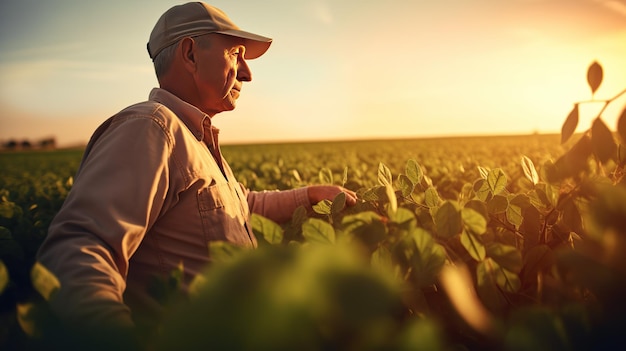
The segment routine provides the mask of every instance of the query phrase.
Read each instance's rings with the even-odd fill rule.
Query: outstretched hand
[[[355,205],[357,201],[357,197],[355,192],[344,188],[340,186],[330,185],[313,185],[307,187],[308,193],[309,202],[314,205],[323,200],[333,200],[335,196],[342,192],[346,194],[346,205],[351,206]]]

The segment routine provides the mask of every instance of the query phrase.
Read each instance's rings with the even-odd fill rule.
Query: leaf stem
[[[613,97],[608,99],[603,99],[601,100],[597,99],[583,100],[576,102],[579,103],[603,103],[607,104],[612,102],[619,98],[621,96],[625,94],[626,94],[626,87],[624,90],[617,94]]]
[[[493,220],[494,219],[506,229],[510,231],[515,234],[518,238],[523,239],[524,239],[524,235],[519,230],[514,227],[512,227],[503,221],[499,218],[495,216],[492,216]]]
[[[605,111],[609,104],[616,100],[621,96],[626,94],[626,89],[625,89],[620,92],[611,98],[603,100],[597,100],[592,97],[592,99],[590,100],[584,100],[576,102],[579,104],[586,103],[604,103],[604,105],[596,117],[596,118],[600,118],[600,117],[604,111]]]

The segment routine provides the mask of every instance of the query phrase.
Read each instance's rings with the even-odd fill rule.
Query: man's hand
[[[335,196],[342,192],[346,194],[346,205],[351,206],[355,205],[357,201],[356,193],[350,190],[344,188],[340,186],[328,185],[313,185],[307,187],[308,193],[308,197],[312,206],[323,200],[333,200]]]

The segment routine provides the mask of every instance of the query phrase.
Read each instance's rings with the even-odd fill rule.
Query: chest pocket
[[[220,183],[198,190],[198,204],[200,215],[202,221],[203,233],[207,242],[214,241],[226,241],[245,246],[254,246],[253,240],[248,232],[248,227],[247,222],[249,214],[246,201],[241,190],[238,188],[240,184],[233,182]]]

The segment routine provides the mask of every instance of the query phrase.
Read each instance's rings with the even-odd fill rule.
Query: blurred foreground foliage
[[[187,285],[177,271],[158,290],[169,299],[163,319],[134,335],[110,334],[111,330],[94,331],[86,340],[59,327],[47,308],[46,299],[52,298],[59,283],[43,267],[34,263],[33,256],[50,220],[71,186],[71,174],[41,175],[33,182],[6,177],[1,185],[0,220],[1,241],[0,284],[3,329],[0,344],[8,349],[38,349],[96,340],[102,350],[131,338],[147,349],[312,350],[572,350],[607,349],[624,344],[626,280],[626,187],[624,179],[626,110],[620,114],[615,136],[601,118],[606,106],[626,94],[626,90],[608,100],[590,100],[606,104],[587,131],[576,135],[580,102],[576,103],[563,125],[561,141],[533,136],[515,144],[510,140],[481,138],[470,148],[471,139],[449,140],[455,147],[427,147],[429,140],[391,150],[391,142],[316,145],[314,154],[268,145],[259,153],[260,146],[237,146],[223,150],[242,182],[252,189],[286,189],[314,183],[337,184],[358,191],[360,203],[346,208],[344,194],[314,206],[314,214],[298,208],[290,223],[282,226],[255,214],[251,224],[260,244],[258,250],[243,250],[225,243],[214,243],[209,249],[216,262]],[[602,67],[595,62],[588,69],[588,83],[594,95],[602,81]]]

